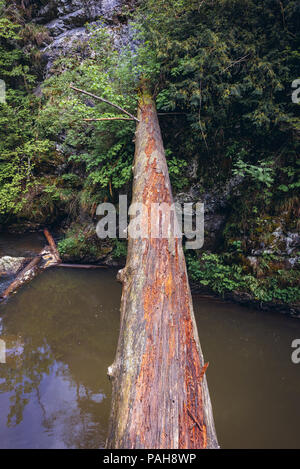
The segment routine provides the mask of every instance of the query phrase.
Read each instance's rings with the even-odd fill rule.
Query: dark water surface
[[[22,235],[16,234],[4,233],[0,233],[0,256],[26,257],[30,257],[40,252],[43,247],[47,244],[47,242],[42,232],[36,232],[32,233],[27,233]]]
[[[110,408],[110,396],[111,386],[106,374],[108,366],[113,362],[119,329],[119,314],[120,286],[115,280],[115,272],[90,271],[67,269],[53,269],[44,272],[22,288],[4,305],[0,305],[1,328],[0,337],[6,341],[10,352],[6,364],[0,364],[0,448],[97,448],[104,445]]]
[[[107,367],[113,362],[119,330],[119,309],[121,288],[115,279],[116,272],[112,270],[95,270],[49,269],[20,290],[5,304],[0,304],[0,338],[7,343],[7,364],[0,364],[0,448],[98,448],[104,445],[109,416],[111,387],[106,375]],[[207,372],[220,446],[230,448],[267,448],[300,447],[299,423],[300,419],[300,366],[291,363],[291,343],[294,338],[300,338],[300,320],[274,314],[266,314],[215,300],[194,297],[195,312],[205,359],[211,363]]]

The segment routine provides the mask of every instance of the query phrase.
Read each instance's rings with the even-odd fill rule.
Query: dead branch
[[[46,227],[44,230],[44,234],[48,242],[52,252],[55,258],[57,263],[61,263],[60,255],[59,255],[54,239]]]
[[[138,122],[140,121],[133,115],[121,107],[103,98],[91,93],[73,86],[73,85],[70,84],[70,88],[74,90],[75,91],[85,94],[95,99],[110,105],[115,108],[131,117],[134,120]]]
[[[190,417],[194,422],[197,427],[198,427],[201,432],[203,431],[203,427],[202,426],[199,422],[194,416],[188,408],[187,411],[187,412]]]
[[[182,112],[166,112],[164,113],[157,113],[158,116],[175,115],[186,115],[186,113]]]
[[[244,56],[233,62],[227,67],[222,71],[224,72],[233,66],[245,60],[246,60],[247,56],[248,58],[250,54],[248,54]]]
[[[96,121],[112,121],[117,120],[128,121],[132,121],[135,119],[131,118],[116,117],[112,117],[110,118],[86,118],[82,120],[85,121],[89,122]]]

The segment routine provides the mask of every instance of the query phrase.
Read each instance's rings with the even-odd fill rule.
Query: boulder
[[[23,266],[27,259],[24,257],[16,257],[4,256],[0,258],[0,274],[5,275],[16,275],[18,272]]]

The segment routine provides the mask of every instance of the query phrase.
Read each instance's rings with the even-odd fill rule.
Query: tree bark
[[[46,238],[49,244],[51,250],[54,256],[57,263],[61,263],[61,261],[59,253],[57,249],[56,244],[52,236],[47,228],[45,228],[44,231],[44,235]]]
[[[173,449],[218,448],[209,393],[205,373],[207,366],[204,362],[197,331],[181,240],[172,235],[168,238],[154,238],[150,236],[137,239],[128,236],[128,250],[126,266],[118,275],[123,285],[121,305],[121,319],[119,340],[115,361],[107,373],[112,377],[113,395],[107,448],[145,448],[149,449],[168,448]],[[173,203],[170,181],[155,105],[151,97],[144,92],[140,99],[139,106],[134,165],[133,202],[142,202],[150,211],[151,203]],[[142,218],[142,225],[149,230],[149,210]]]
[[[39,265],[41,261],[42,257],[42,253],[41,253],[34,258],[33,258],[27,266],[23,269],[21,271],[17,276],[15,280],[11,283],[1,295],[1,298],[5,299],[13,293],[21,286],[26,282],[27,282],[37,275],[36,274],[39,269]]]

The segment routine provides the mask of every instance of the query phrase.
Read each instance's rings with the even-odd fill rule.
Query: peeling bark
[[[149,237],[134,239],[128,236],[128,252],[126,266],[117,276],[123,285],[121,305],[121,322],[119,339],[115,362],[109,369],[113,389],[112,406],[107,448],[146,448],[150,449],[167,448],[218,448],[205,372],[207,366],[204,362],[194,317],[192,301],[181,240],[171,235],[169,239]],[[142,202],[149,210],[152,203],[173,203],[171,188],[160,129],[154,103],[151,97],[144,93],[140,99],[136,135],[136,147],[133,171],[134,177],[132,202]],[[144,213],[142,223],[148,229],[149,215]]]
[[[45,228],[44,231],[44,235],[46,238],[49,244],[51,250],[54,256],[57,263],[61,263],[61,261],[59,253],[57,249],[56,244],[52,236],[47,228]]]

